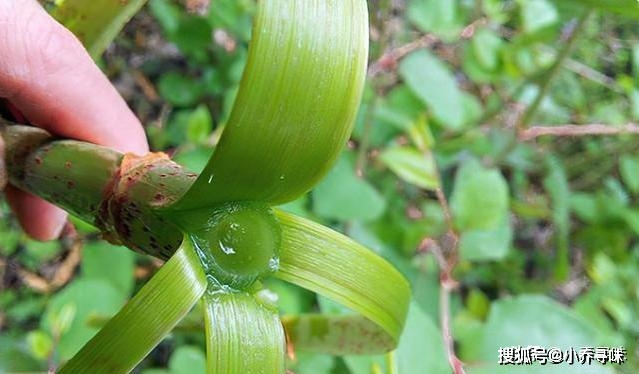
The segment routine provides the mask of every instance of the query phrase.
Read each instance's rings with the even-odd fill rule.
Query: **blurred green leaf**
[[[624,183],[631,192],[635,194],[639,194],[639,157],[631,155],[622,155],[619,161],[619,167],[620,173]]]
[[[462,21],[459,16],[458,6],[458,2],[454,1],[426,0],[410,0],[408,3],[408,16],[412,23],[416,25],[421,31],[428,33],[433,33],[447,41],[452,41],[458,38],[461,30],[463,28]]]
[[[199,347],[186,345],[178,347],[171,356],[169,363],[170,374],[183,374],[206,373],[206,358],[204,353]]]
[[[293,367],[294,373],[299,374],[312,374],[331,373],[335,363],[335,357],[331,355],[302,352],[296,352],[296,361]]]
[[[428,190],[433,190],[439,187],[439,178],[434,158],[431,151],[421,152],[414,148],[405,146],[398,146],[396,147],[388,148],[383,151],[380,156],[381,161],[385,164],[402,179],[409,183]]]
[[[448,67],[436,56],[426,50],[419,50],[408,55],[401,61],[399,71],[401,76],[410,89],[428,106],[434,118],[445,128],[452,130],[460,130],[464,125],[464,117],[463,112],[459,110],[462,94],[453,75]]]
[[[441,332],[429,316],[421,310],[417,304],[411,303],[408,314],[405,330],[402,336],[397,350],[395,351],[397,364],[397,372],[404,374],[443,373],[450,373],[451,371],[444,347]]]
[[[498,169],[485,168],[476,159],[470,159],[462,164],[455,177],[455,183],[451,198],[451,207],[456,226],[463,231],[476,229],[485,230],[495,229],[502,226],[504,218],[508,216],[509,197],[508,186]]]
[[[500,347],[520,347],[537,346],[548,348],[556,347],[564,351],[573,348],[578,351],[580,347],[598,346],[596,331],[575,315],[573,311],[544,296],[530,295],[523,295],[514,298],[499,300],[493,303],[485,328],[482,344],[482,355],[484,362],[483,370],[469,371],[473,373],[479,372],[488,373],[527,373],[531,374],[562,373],[583,373],[583,367],[579,365],[570,365],[566,363],[555,365],[525,365],[521,366],[513,365],[497,365]],[[592,365],[589,369],[591,373],[597,373],[608,372],[602,367]]]
[[[2,333],[0,336],[0,372],[5,373],[15,373],[38,372],[46,371],[46,366],[40,361],[34,359],[32,355],[29,354],[27,348],[23,347],[20,341]]]
[[[599,10],[616,13],[626,17],[639,18],[639,6],[635,0],[567,0],[570,2],[582,7],[592,7]],[[556,2],[563,2],[566,0],[553,0]]]
[[[524,32],[532,34],[548,27],[555,25],[559,20],[559,15],[554,5],[548,0],[518,0],[521,8],[521,14]]]
[[[193,143],[203,143],[206,141],[212,130],[213,126],[211,115],[208,109],[204,104],[199,104],[190,114],[187,123],[187,139]]]
[[[125,298],[121,291],[117,290],[111,283],[101,279],[81,279],[75,281],[58,293],[53,296],[43,317],[42,324],[43,329],[53,333],[56,322],[56,316],[60,316],[60,311],[67,307],[75,310],[74,317],[67,331],[62,333],[56,348],[63,360],[71,358],[98,330],[87,325],[88,319],[93,315],[111,316],[123,305]]]
[[[552,214],[553,220],[556,230],[555,234],[556,252],[554,263],[555,276],[557,280],[567,280],[570,265],[569,260],[570,206],[570,189],[564,169],[557,159],[547,158],[548,174],[544,180],[544,187],[548,192],[552,200],[552,206],[553,210]]]
[[[100,241],[87,244],[83,249],[82,264],[82,276],[88,279],[104,280],[108,282],[121,293],[123,297],[128,297],[133,290],[134,282],[133,274],[134,276],[135,254],[125,247],[114,246],[104,241]]]
[[[471,229],[462,232],[459,244],[459,251],[462,259],[470,261],[497,260],[503,259],[508,253],[513,236],[512,228],[508,219],[506,217],[497,227],[489,229]]]
[[[466,300],[467,308],[474,316],[482,320],[486,318],[490,309],[490,301],[488,297],[481,290],[474,288],[469,293]]]
[[[349,154],[345,153],[326,177],[313,191],[313,211],[321,217],[332,219],[349,220],[353,219],[367,221],[379,217],[384,211],[386,204],[384,198],[365,179],[359,178],[355,175],[354,165]]]
[[[173,158],[174,161],[177,162],[183,166],[188,170],[195,172],[201,172],[204,168],[213,151],[210,147],[206,146],[200,146],[192,149],[180,151]]]
[[[629,94],[630,101],[631,107],[631,114],[633,119],[635,120],[639,120],[639,89],[633,89]]]
[[[501,49],[504,43],[498,33],[486,28],[484,28],[477,31],[473,37],[472,42],[472,48],[473,52],[477,58],[477,61],[482,68],[488,71],[494,71],[499,67]]]
[[[174,33],[177,29],[181,15],[180,9],[172,2],[168,0],[150,0],[148,5],[149,9],[164,31],[165,33],[170,34]]]
[[[33,356],[41,360],[48,358],[53,348],[53,342],[50,335],[44,331],[40,330],[35,330],[28,333],[26,337],[27,342],[29,349]]]
[[[170,73],[163,74],[158,83],[158,88],[160,93],[167,101],[176,106],[181,107],[192,106],[199,100],[203,91],[203,88],[197,80],[176,72],[168,72]]]

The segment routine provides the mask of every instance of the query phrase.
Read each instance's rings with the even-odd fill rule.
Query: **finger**
[[[4,189],[7,183],[8,179],[6,168],[4,153],[4,144],[1,136],[0,138],[0,191]]]
[[[18,1],[0,1],[0,91],[0,96],[5,97],[17,107],[29,121],[60,136],[79,139],[111,147],[121,151],[143,154],[149,150],[142,126],[109,81],[94,63],[79,41],[67,30],[50,17],[35,0]]]
[[[58,238],[66,222],[67,214],[59,208],[29,193],[8,185],[5,191],[10,206],[15,213],[21,225],[29,236],[35,239],[44,241]]]

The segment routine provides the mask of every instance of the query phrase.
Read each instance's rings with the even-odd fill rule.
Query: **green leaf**
[[[224,293],[220,292],[208,294],[204,298],[207,344],[207,372],[212,374],[241,373],[283,373],[285,365],[285,335],[277,312],[259,303],[253,296],[246,293]]]
[[[7,373],[41,372],[46,371],[46,367],[40,362],[36,360],[28,353],[19,340],[13,338],[4,334],[0,336],[0,372]]]
[[[176,106],[183,107],[194,105],[200,98],[203,92],[203,88],[200,83],[196,80],[176,72],[168,72],[170,73],[163,74],[158,83],[158,88],[160,93],[167,101]]]
[[[43,360],[49,357],[53,347],[53,342],[49,334],[41,330],[35,330],[28,333],[26,338],[29,349],[33,356],[41,360]]]
[[[552,216],[554,225],[556,229],[555,233],[556,251],[554,266],[555,278],[558,280],[566,280],[570,269],[569,250],[570,220],[570,189],[565,171],[557,159],[553,158],[548,158],[547,162],[549,171],[544,181],[544,187],[548,192],[552,200]]]
[[[635,194],[639,194],[639,157],[627,155],[622,155],[619,161],[619,170],[623,181],[626,186],[631,192]]]
[[[634,89],[629,93],[629,97],[631,106],[631,118],[634,120],[639,120],[639,89]]]
[[[173,3],[167,0],[149,0],[149,9],[164,31],[168,34],[172,34],[177,30],[181,14],[179,8]]]
[[[205,373],[206,369],[206,357],[200,348],[195,346],[179,346],[171,356],[169,363],[170,373],[173,374],[182,374]]]
[[[582,365],[556,364],[542,366],[538,364],[534,365],[498,365],[499,347],[520,347],[537,346],[548,348],[557,347],[564,352],[572,347],[577,351],[582,347],[598,346],[596,331],[579,318],[574,312],[544,296],[524,295],[515,298],[499,300],[493,303],[485,328],[483,341],[481,341],[483,362],[479,366],[483,367],[482,371],[471,371],[486,373],[528,373],[532,374],[561,373],[582,373],[584,369]],[[589,372],[596,373],[607,372],[601,367],[593,365],[589,367]]]
[[[462,231],[473,230],[489,230],[499,228],[502,224],[504,219],[508,214],[509,198],[508,185],[498,169],[485,168],[476,159],[470,159],[461,166],[456,175],[454,187],[451,198],[451,207],[456,226]]]
[[[61,368],[60,374],[82,372],[90,368],[92,373],[119,373],[130,372],[162,339],[187,313],[205,291],[207,282],[198,257],[187,239],[171,258],[124,307],[99,332],[83,349]],[[99,288],[82,289],[82,302],[78,304],[78,309],[86,308],[87,298],[94,297],[99,300],[106,298]],[[101,315],[108,315],[108,312],[102,312]]]
[[[405,332],[402,336],[398,347],[396,351],[397,369],[397,373],[408,374],[439,373],[445,373],[450,372],[450,368],[444,348],[441,332],[429,315],[428,315],[415,303],[411,303],[406,322]]]
[[[429,33],[433,33],[447,41],[453,41],[458,38],[463,25],[458,13],[458,3],[454,1],[428,0],[410,0],[408,6],[408,16],[411,22],[424,32]]]
[[[207,48],[212,44],[212,28],[205,18],[195,16],[181,17],[174,32],[168,35],[170,40],[186,55],[198,59],[205,62]]]
[[[55,2],[57,5],[52,14],[58,21],[74,33],[81,41],[95,60],[100,56],[124,26],[145,4],[146,0],[97,0],[89,2],[82,0],[64,0]]]
[[[410,54],[401,61],[399,71],[406,84],[429,108],[434,118],[445,128],[451,130],[460,130],[464,124],[464,114],[459,108],[461,104],[461,92],[450,69],[434,55],[426,50],[420,50]]]
[[[368,29],[366,1],[360,0],[347,0],[284,2],[268,0],[259,2],[247,64],[233,110],[216,150],[204,171],[188,192],[173,208],[180,209],[214,205],[222,201],[253,200],[281,203],[292,200],[308,190],[330,169],[350,134],[363,88],[367,63]]]
[[[362,315],[365,319],[356,315],[304,315],[283,320],[294,345],[328,353],[379,353],[390,350],[397,344],[405,321],[410,295],[408,284],[401,274],[383,259],[352,240],[323,226],[278,210],[277,215],[282,227],[282,249],[277,277],[328,297]],[[366,333],[360,334],[350,333],[357,327]]]
[[[347,153],[345,156],[340,158],[334,168],[327,176],[313,191],[313,211],[320,216],[328,219],[347,220],[355,219],[365,221],[372,220],[379,217],[384,211],[386,203],[383,197],[365,180],[355,175],[354,166]]]
[[[91,315],[97,314],[107,316],[115,314],[125,301],[125,296],[108,282],[101,279],[81,279],[72,283],[54,296],[48,305],[42,320],[43,329],[52,333],[57,331],[61,333],[59,341],[56,345],[56,350],[63,360],[69,359],[98,331],[87,324]]]
[[[128,297],[133,290],[134,282],[134,274],[135,256],[133,252],[124,247],[115,246],[103,241],[89,243],[83,248],[82,265],[82,276],[88,279],[100,279],[111,283],[117,290],[121,291],[124,297]]]
[[[433,155],[430,151],[421,152],[411,147],[403,146],[388,148],[381,153],[380,158],[388,167],[402,179],[409,183],[428,190],[433,190],[439,187],[439,177]]]
[[[295,354],[296,358],[294,366],[291,367],[296,374],[308,374],[331,373],[332,369],[335,364],[335,360],[333,356],[329,355],[303,352],[296,352]]]
[[[626,17],[639,18],[639,5],[636,0],[568,0],[570,2],[583,7],[590,7],[608,12],[613,12]],[[554,0],[559,3],[566,1],[566,0]]]
[[[559,20],[559,15],[554,5],[549,0],[520,0],[521,14],[524,32],[530,34],[532,34],[545,28],[555,25]]]
[[[501,49],[504,43],[499,34],[489,29],[484,28],[476,32],[471,43],[473,52],[477,59],[477,61],[482,68],[491,72],[497,70],[500,60],[500,55]]]
[[[197,108],[192,111],[189,116],[187,122],[187,139],[193,143],[204,143],[207,139],[211,132],[213,127],[213,122],[208,108],[204,104],[200,104]]]
[[[507,216],[498,226],[492,229],[480,229],[464,231],[461,235],[459,245],[459,251],[462,259],[469,261],[500,260],[507,256],[513,236],[512,228]]]

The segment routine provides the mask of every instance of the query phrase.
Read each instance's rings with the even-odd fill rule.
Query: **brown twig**
[[[77,233],[71,224],[67,224],[62,234],[61,240],[67,251],[67,254],[57,267],[55,272],[50,279],[48,279],[38,274],[19,267],[17,273],[23,283],[32,290],[39,293],[49,294],[66,285],[72,278],[78,265],[79,265],[81,260],[82,242]],[[6,266],[6,261],[0,258],[0,266]]]
[[[635,134],[639,134],[639,124],[631,123],[621,126],[617,126],[602,124],[592,124],[578,125],[574,124],[558,125],[550,125],[546,126],[542,125],[530,127],[519,132],[518,139],[520,141],[528,141],[543,136],[550,135],[555,136],[570,137],[594,135],[614,135]]]
[[[438,201],[444,213],[447,227],[447,233],[440,241],[442,245],[429,238],[424,239],[420,245],[420,250],[431,253],[434,257],[440,270],[440,283],[439,306],[440,325],[442,332],[442,336],[446,351],[449,363],[455,374],[464,374],[463,362],[456,356],[451,324],[450,298],[451,294],[459,286],[453,277],[452,273],[457,262],[458,252],[459,235],[454,228],[453,219],[448,202],[441,188],[435,190]]]
[[[431,47],[439,40],[431,34],[427,34],[416,40],[385,52],[382,56],[370,65],[368,69],[368,77],[374,77],[387,70],[395,70],[396,67],[399,60],[410,53],[416,50]]]

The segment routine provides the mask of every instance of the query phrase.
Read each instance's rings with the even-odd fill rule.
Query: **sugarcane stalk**
[[[101,230],[105,239],[112,243],[125,245],[137,251],[167,260],[179,246],[182,240],[181,230],[172,222],[163,217],[160,211],[181,197],[198,175],[189,172],[162,153],[153,153],[143,156],[124,154],[105,147],[81,141],[57,139],[46,131],[35,127],[18,125],[0,117],[0,131],[5,147],[5,165],[9,183],[63,208],[72,214],[94,225]]]

